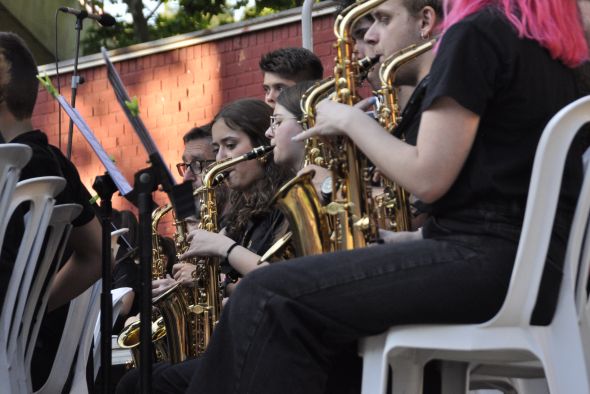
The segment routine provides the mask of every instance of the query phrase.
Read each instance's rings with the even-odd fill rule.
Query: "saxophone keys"
[[[345,205],[337,202],[332,201],[327,205],[324,208],[325,212],[329,215],[333,216],[337,215],[346,211],[346,209]]]
[[[193,305],[189,306],[189,312],[196,315],[200,315],[204,314],[207,309],[207,308],[202,305],[198,304]]]
[[[364,217],[354,222],[353,226],[361,230],[362,231],[369,229],[370,225],[370,221],[368,217]]]

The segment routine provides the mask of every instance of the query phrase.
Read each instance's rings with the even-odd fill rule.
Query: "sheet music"
[[[120,193],[121,195],[125,196],[133,189],[126,179],[113,162],[78,111],[67,102],[63,96],[59,95],[56,98],[58,102],[80,131],[88,142],[106,169]]]

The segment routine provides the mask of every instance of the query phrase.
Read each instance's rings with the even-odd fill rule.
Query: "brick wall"
[[[182,137],[191,127],[208,122],[224,104],[239,98],[252,97],[263,99],[262,76],[258,68],[258,62],[262,54],[281,47],[301,46],[301,23],[297,22],[265,30],[244,33],[236,36],[115,63],[130,96],[137,96],[140,104],[140,115],[167,163],[174,169],[174,164],[179,162],[183,149]],[[137,170],[145,167],[147,155],[119,106],[107,79],[105,66],[79,71],[86,82],[79,86],[76,106],[109,154],[113,156],[117,164],[131,183]],[[90,189],[94,178],[104,172],[103,167],[79,132],[74,130],[72,160],[77,167],[83,182]],[[322,59],[327,75],[331,74],[334,55],[333,20],[332,15],[314,18],[314,51]],[[47,133],[52,144],[58,146],[58,105],[43,89],[39,95],[33,118],[33,124]],[[65,74],[60,77],[63,96],[70,98],[71,74]],[[62,117],[62,151],[66,151],[68,123],[65,113]],[[113,200],[113,207],[120,209],[134,209],[123,199],[117,196]],[[156,200],[159,204],[167,202],[166,196],[156,192]],[[58,82],[53,78],[54,86]]]

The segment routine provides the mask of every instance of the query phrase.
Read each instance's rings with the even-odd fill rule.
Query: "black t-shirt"
[[[496,8],[488,7],[466,18],[450,28],[443,37],[431,70],[431,78],[423,104],[424,109],[429,108],[438,97],[450,97],[467,109],[479,115],[481,119],[471,151],[457,179],[446,194],[433,204],[434,214],[449,215],[455,210],[480,204],[503,205],[513,210],[516,217],[521,219],[526,199],[536,148],[545,125],[560,109],[577,98],[579,93],[573,71],[558,61],[552,59],[548,51],[532,40],[519,38],[516,31],[506,18]],[[576,182],[570,182],[566,179],[563,187],[566,204],[572,207],[577,197]]]
[[[67,183],[64,189],[56,198],[56,204],[76,203],[82,205],[83,209],[79,216],[73,222],[73,226],[81,226],[89,222],[94,216],[94,212],[89,202],[90,196],[82,183],[75,167],[57,148],[48,144],[47,136],[39,130],[35,130],[20,135],[9,142],[28,145],[32,150],[32,156],[30,160],[22,170],[19,179],[21,181],[37,177],[48,176],[60,176],[65,178]],[[24,233],[24,225],[23,218],[29,206],[21,206],[15,212],[10,220],[3,244],[0,260],[0,309],[2,306],[20,243]],[[64,260],[69,254],[68,250],[64,254]]]
[[[285,231],[287,227],[285,218],[279,209],[275,208],[270,213],[252,218],[248,223],[242,237],[236,241],[242,246],[259,255],[263,255]],[[236,279],[239,273],[233,269],[227,262],[222,262],[222,272],[228,274],[230,279]]]
[[[401,116],[401,120],[395,129],[393,134],[398,138],[402,139],[409,144],[415,146],[417,142],[417,138],[421,119],[421,110],[422,104],[430,78],[430,75],[426,75],[416,86],[411,96],[403,110]]]
[[[450,28],[443,37],[430,73],[431,78],[423,103],[423,110],[427,110],[438,97],[450,97],[462,106],[480,116],[480,121],[472,148],[458,177],[446,194],[432,204],[435,220],[426,221],[423,232],[425,238],[435,237],[449,231],[485,234],[509,239],[518,242],[536,149],[542,133],[549,120],[562,108],[580,96],[574,72],[558,61],[552,59],[548,51],[532,40],[518,37],[517,32],[501,12],[493,7],[488,7],[464,19]],[[534,324],[548,324],[555,309],[568,233],[582,178],[581,154],[583,147],[577,137],[566,162],[559,203],[537,302],[532,318]],[[512,231],[500,231],[485,224],[493,222],[508,224]]]
[[[401,121],[395,129],[393,134],[407,143],[416,146],[418,135],[421,118],[421,113],[422,103],[425,96],[428,85],[431,75],[427,75],[417,84],[411,96],[403,110],[401,116]],[[412,213],[415,216],[426,213],[430,214],[431,210],[430,205],[411,197]]]
[[[90,222],[95,217],[94,210],[90,203],[91,196],[81,181],[79,174],[74,164],[65,157],[57,147],[49,145],[47,137],[44,133],[39,130],[33,130],[17,137],[10,142],[24,144],[30,146],[33,151],[32,158],[22,170],[19,180],[31,179],[35,177],[50,176],[60,176],[66,179],[67,183],[63,191],[56,196],[56,205],[62,204],[73,203],[82,205],[82,213],[71,223],[76,227],[82,226]]]

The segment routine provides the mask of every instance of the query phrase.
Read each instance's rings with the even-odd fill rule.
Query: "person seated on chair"
[[[262,56],[259,63],[259,67],[263,73],[263,86],[265,94],[265,102],[269,105],[274,108],[278,95],[286,88],[294,85],[299,82],[310,80],[318,80],[322,78],[323,72],[323,67],[319,58],[312,52],[304,48],[282,48],[269,52]]]
[[[205,168],[215,162],[215,154],[211,142],[211,125],[207,124],[202,126],[192,128],[183,136],[184,148],[182,156],[182,162],[176,165],[179,175],[183,177],[183,181],[191,181],[194,190],[202,185],[202,178]],[[195,266],[176,261],[175,257],[169,260],[172,274],[165,278],[152,281],[152,294],[155,298],[177,283],[181,283],[185,285],[192,286],[194,282],[193,272],[195,271]],[[227,202],[227,189],[225,185],[220,185],[216,190],[216,198],[219,212],[221,213],[220,222],[223,222],[223,218],[229,206]],[[186,218],[189,230],[197,227],[198,221],[195,217]],[[196,211],[199,211],[199,197],[195,198]],[[172,249],[175,245],[172,241]]]
[[[19,179],[23,180],[43,176],[62,176],[67,182],[65,189],[56,197],[56,204],[76,203],[84,207],[81,213],[72,223],[74,227],[71,233],[63,260],[50,288],[47,309],[51,313],[47,315],[41,328],[36,355],[52,358],[59,342],[67,310],[67,302],[80,294],[100,278],[101,272],[101,227],[89,202],[91,197],[85,188],[75,167],[57,148],[49,144],[47,136],[32,126],[31,119],[38,92],[37,66],[29,50],[23,40],[13,33],[0,32],[0,131],[7,142],[26,144],[32,148],[33,154],[28,164],[23,168]],[[0,279],[5,285],[8,281],[23,232],[22,211],[14,214],[3,244]],[[32,370],[40,375],[47,374],[53,361],[45,359],[41,363],[35,356]],[[34,388],[43,381],[35,379]],[[0,290],[5,292],[6,286],[2,285]]]
[[[224,394],[237,392],[278,393],[296,384],[297,392],[324,393],[336,357],[343,348],[355,347],[358,339],[383,332],[394,325],[433,323],[479,323],[494,317],[504,301],[517,249],[535,151],[545,125],[555,113],[580,95],[572,69],[589,56],[575,2],[556,0],[505,1],[495,0],[448,0],[445,27],[430,73],[431,81],[425,94],[416,147],[408,144],[387,133],[360,109],[325,100],[317,106],[317,126],[294,137],[299,141],[317,135],[327,139],[339,134],[349,137],[388,177],[434,207],[423,228],[423,239],[300,258],[259,269],[246,275],[225,307],[207,350],[197,363],[187,392]],[[581,157],[576,154],[568,161],[551,245],[533,318],[533,324],[549,324],[554,313],[568,229],[577,196],[581,172]],[[374,41],[377,54],[391,55],[390,35],[409,14],[402,0],[388,0],[371,10],[376,20],[364,37]]]
[[[231,207],[225,220],[226,226],[217,233],[210,232],[202,229],[192,231],[189,235],[190,244],[189,251],[180,258],[197,257],[215,257],[221,259],[221,269],[226,275],[226,284],[237,281],[240,277],[258,268],[257,264],[262,254],[287,231],[287,224],[279,210],[269,204],[279,187],[295,174],[274,164],[272,153],[262,158],[243,162],[231,167],[225,182],[229,190],[229,203]],[[262,101],[254,99],[242,99],[233,102],[222,108],[212,121],[212,140],[217,161],[240,156],[259,146],[270,144],[264,133],[269,126],[272,109]],[[118,393],[132,393],[139,389],[138,372],[132,371],[122,379],[117,388]],[[170,363],[160,363],[154,366],[154,390],[158,391],[159,378],[170,368]],[[188,384],[188,379],[175,379],[175,391]]]

